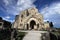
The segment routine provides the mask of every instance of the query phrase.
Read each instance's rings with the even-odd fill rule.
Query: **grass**
[[[17,39],[19,40],[22,40],[25,35],[26,35],[26,32],[18,32],[18,33],[17,37],[18,35]]]

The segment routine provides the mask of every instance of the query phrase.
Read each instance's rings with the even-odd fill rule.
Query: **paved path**
[[[48,33],[44,31],[22,31],[24,32],[28,32],[24,38],[22,39],[25,40],[41,40],[41,35],[42,37],[41,33]]]

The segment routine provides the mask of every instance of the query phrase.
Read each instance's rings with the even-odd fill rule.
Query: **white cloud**
[[[51,20],[56,27],[57,24],[57,27],[60,23],[59,20],[60,22],[60,17],[59,19],[60,15],[60,3],[53,3],[51,4],[49,5],[51,6],[46,6],[46,7],[40,10],[40,11],[43,15],[44,17],[44,21],[50,21],[51,23]]]
[[[35,7],[35,5],[33,3],[36,1],[34,0],[18,0],[17,5],[16,6],[18,7],[16,7],[18,11],[21,11],[27,9],[31,7]]]
[[[44,22],[50,21],[49,20],[49,19],[45,19]]]
[[[2,1],[6,4],[4,5],[9,5],[9,1],[7,0]]]
[[[3,19],[4,20],[12,22],[14,22],[14,20],[8,20],[11,18],[8,16],[4,17],[2,17]]]
[[[13,5],[15,1],[15,0],[14,1],[14,2],[11,0],[4,0],[4,4],[5,3],[7,7],[6,7],[8,15],[9,14],[15,15],[19,14],[20,11],[27,9],[31,7],[35,7],[35,5],[33,3],[36,1],[34,0],[17,0],[16,4],[14,5]]]
[[[7,16],[4,18],[9,19],[10,19],[10,16]]]
[[[46,17],[44,18],[48,18],[52,15],[56,14],[60,14],[60,3],[54,3],[49,6],[47,6],[41,10],[41,13]]]
[[[31,7],[35,7],[35,5],[33,3],[36,1],[34,0],[17,0],[15,4],[14,1],[15,3],[15,0],[11,1],[13,0],[3,0],[5,4],[5,6],[7,10],[5,10],[7,15],[10,15],[8,14],[13,15],[14,15],[14,16],[20,13],[20,11],[27,9]],[[9,19],[12,17],[9,16],[3,17],[4,20],[11,21],[11,22],[14,21]],[[14,5],[13,6],[13,4],[14,4]]]

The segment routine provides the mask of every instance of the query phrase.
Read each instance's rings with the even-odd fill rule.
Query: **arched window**
[[[20,24],[21,27],[23,24]]]
[[[21,21],[22,23],[22,20]]]
[[[23,18],[23,15],[21,15],[21,18]]]
[[[37,24],[38,29],[39,28],[39,24]]]
[[[22,14],[21,17],[21,21],[22,23],[23,16]]]
[[[29,14],[28,9],[26,15],[29,16]]]

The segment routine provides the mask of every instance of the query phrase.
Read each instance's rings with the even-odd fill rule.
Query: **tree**
[[[51,21],[49,24],[51,28],[53,27],[53,23]]]
[[[11,28],[11,24],[12,26],[11,22],[4,20],[3,19],[4,23],[3,25],[4,27],[5,28],[9,28],[7,29]]]
[[[2,20],[2,17],[0,17],[0,20]]]

